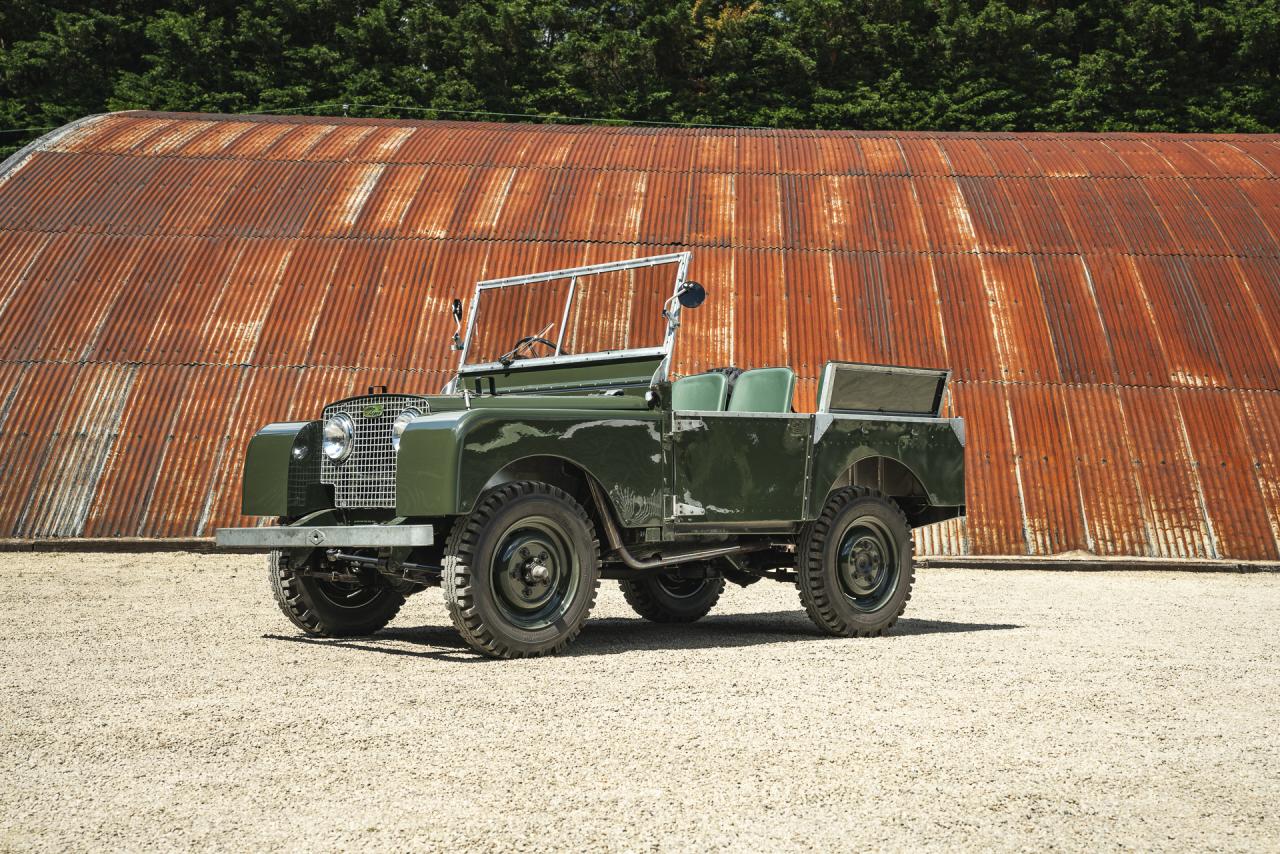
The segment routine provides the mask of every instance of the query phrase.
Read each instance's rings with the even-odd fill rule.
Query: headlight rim
[[[322,428],[322,452],[333,463],[339,463],[348,457],[354,447],[354,440],[355,426],[354,421],[347,413],[339,412],[326,421]],[[330,427],[337,427],[339,435],[332,435]]]
[[[391,430],[392,436],[391,440],[393,452],[398,453],[400,449],[401,440],[402,436],[408,425],[415,418],[422,417],[423,413],[418,408],[410,405],[400,412],[393,421]]]

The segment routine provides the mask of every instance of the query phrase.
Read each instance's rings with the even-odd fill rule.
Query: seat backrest
[[[749,370],[742,373],[735,382],[732,397],[729,402],[728,410],[735,412],[752,412],[785,413],[790,412],[795,383],[795,375],[793,370],[787,367],[775,367]]]
[[[688,376],[675,381],[671,386],[672,410],[695,411],[724,411],[728,395],[728,379],[724,373],[715,372]]]

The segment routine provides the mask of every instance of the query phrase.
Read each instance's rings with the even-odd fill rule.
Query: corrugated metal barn
[[[922,532],[920,546],[933,555],[1044,555],[1076,550],[1108,555],[1276,560],[1280,544],[1280,136],[881,133],[633,128],[124,113],[86,119],[52,133],[0,166],[0,537],[193,537],[238,521],[238,470],[248,436],[267,420],[317,417],[321,403],[376,383],[434,392],[448,379],[449,298],[469,295],[474,280],[688,248],[695,252],[690,276],[709,285],[711,298],[682,331],[677,370],[790,363],[802,377],[796,407],[812,407],[818,370],[828,358],[954,368],[949,410],[968,418],[969,517]]]

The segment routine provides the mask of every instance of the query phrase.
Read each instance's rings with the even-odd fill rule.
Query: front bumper
[[[215,545],[220,548],[249,549],[336,548],[373,548],[424,547],[434,544],[433,526],[429,524],[382,525],[378,524],[356,525],[322,525],[318,526],[302,524],[294,526],[226,528],[216,529]]]

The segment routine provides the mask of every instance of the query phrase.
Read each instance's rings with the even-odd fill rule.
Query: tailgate
[[[818,396],[818,411],[835,413],[903,415],[938,417],[950,372],[942,369],[927,369],[845,362],[827,362],[820,380]]]

